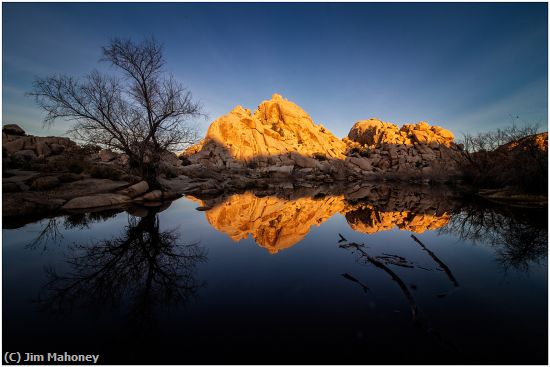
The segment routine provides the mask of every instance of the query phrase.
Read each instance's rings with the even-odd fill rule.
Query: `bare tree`
[[[103,56],[101,60],[113,66],[115,71],[113,76],[94,71],[82,79],[59,75],[35,79],[33,91],[29,94],[34,96],[39,106],[47,112],[44,122],[49,125],[59,118],[77,121],[70,131],[72,136],[80,140],[122,152],[129,156],[129,165],[132,172],[141,176],[153,186],[158,186],[157,177],[162,154],[169,150],[176,150],[197,141],[197,129],[189,124],[189,119],[201,115],[201,105],[193,101],[191,93],[171,75],[166,73],[164,69],[165,63],[162,46],[152,38],[136,43],[131,40],[115,39],[106,47],[102,49]]]
[[[546,148],[538,145],[536,135],[539,128],[537,124],[526,124],[519,126],[514,123],[508,127],[475,134],[464,134],[462,141],[464,147],[462,154],[464,159],[459,162],[465,179],[476,186],[488,188],[511,186],[526,192],[547,192],[547,178],[548,172],[547,168],[548,156]]]

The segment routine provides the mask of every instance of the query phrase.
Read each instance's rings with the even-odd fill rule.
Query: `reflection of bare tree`
[[[44,252],[48,247],[48,246],[60,244],[64,237],[60,229],[60,224],[66,229],[85,229],[89,228],[89,225],[96,222],[105,221],[114,217],[123,210],[120,209],[113,209],[94,212],[84,213],[73,213],[63,216],[48,218],[45,224],[36,237],[31,240],[26,246],[27,249],[35,250],[41,247]]]
[[[46,250],[49,244],[57,244],[63,239],[63,235],[59,229],[60,219],[58,216],[53,218],[48,218],[44,226],[40,231],[37,236],[30,241],[25,247],[26,249],[35,250],[42,247],[42,252]]]
[[[47,270],[49,280],[45,287],[46,295],[42,302],[43,307],[52,312],[65,312],[76,306],[89,307],[98,310],[107,305],[116,306],[126,303],[130,306],[130,318],[147,324],[156,305],[181,304],[194,294],[202,284],[195,278],[196,265],[206,260],[206,252],[197,244],[178,244],[179,234],[174,230],[160,231],[157,213],[150,213],[142,218],[128,216],[128,224],[120,236],[90,244],[79,244],[72,246],[68,260],[71,270],[65,274],[60,275],[52,269]]]
[[[469,206],[452,216],[447,226],[441,229],[440,232],[453,234],[464,240],[468,240],[477,243],[485,243],[495,247],[497,260],[505,269],[511,267],[523,271],[527,271],[530,265],[544,259],[547,255],[548,233],[546,212],[534,209],[499,211],[495,209],[478,206]]]
[[[119,209],[111,209],[109,210],[104,210],[95,212],[79,213],[72,213],[65,216],[64,221],[64,227],[67,229],[85,229],[89,228],[90,224],[103,221],[106,221],[113,218],[123,210]]]

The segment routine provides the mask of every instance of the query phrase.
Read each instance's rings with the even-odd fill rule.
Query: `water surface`
[[[100,363],[166,363],[189,364],[236,363],[337,363],[341,364],[450,363],[547,363],[547,210],[505,208],[465,199],[450,190],[425,187],[368,187],[345,190],[318,189],[252,192],[209,198],[184,197],[163,208],[133,208],[58,216],[3,231],[3,350],[38,353],[57,352],[100,354]]]

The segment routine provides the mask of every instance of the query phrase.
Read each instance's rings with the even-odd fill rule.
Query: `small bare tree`
[[[138,44],[131,40],[114,39],[107,47],[103,47],[103,56],[101,61],[111,64],[116,71],[115,75],[109,75],[94,71],[82,79],[59,75],[36,79],[34,83],[34,88],[30,95],[34,96],[39,106],[47,112],[44,123],[49,124],[60,118],[76,121],[69,133],[76,139],[122,152],[129,156],[129,166],[131,171],[148,181],[153,187],[158,186],[157,175],[162,156],[168,150],[176,150],[197,141],[197,129],[189,124],[189,119],[201,115],[200,105],[192,99],[191,93],[170,74],[166,75],[164,68],[163,47],[153,39],[147,39]]]
[[[464,147],[462,151],[463,159],[460,163],[464,178],[469,182],[477,186],[488,188],[511,186],[526,192],[547,192],[548,172],[547,168],[548,156],[547,151],[536,145],[535,137],[540,127],[535,124],[526,124],[519,126],[514,123],[510,126],[476,134],[464,134],[462,141]]]

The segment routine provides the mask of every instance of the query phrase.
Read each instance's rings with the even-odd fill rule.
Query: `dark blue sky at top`
[[[538,123],[546,130],[547,118],[547,46],[547,4],[481,3],[384,3],[312,4],[280,3],[276,4],[108,3],[57,4],[3,3],[3,123],[18,122],[30,133],[42,135],[59,134],[67,130],[69,123],[61,121],[47,131],[42,126],[43,113],[25,93],[31,90],[34,77],[64,73],[80,77],[95,68],[110,70],[99,62],[102,47],[114,37],[130,37],[137,40],[151,35],[164,44],[168,70],[184,83],[202,103],[209,118],[198,122],[204,132],[211,121],[239,104],[254,110],[259,103],[277,92],[301,106],[318,123],[322,123],[339,137],[345,136],[355,121],[372,117],[400,124],[417,122],[423,120],[449,128],[458,135],[468,131],[482,131],[509,124],[513,114],[522,121]]]

